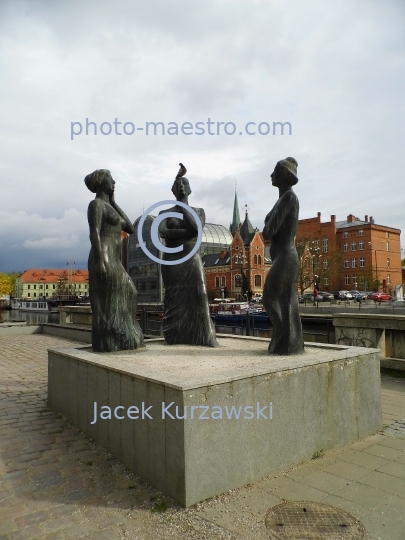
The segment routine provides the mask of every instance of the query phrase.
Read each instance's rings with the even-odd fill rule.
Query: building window
[[[390,268],[390,260],[391,259],[387,258],[387,268]]]
[[[389,238],[389,233],[390,232],[386,231],[386,238]]]
[[[261,275],[255,275],[255,287],[261,287]]]
[[[314,250],[315,249],[319,249],[319,240],[317,239],[312,242]]]
[[[30,293],[28,293],[27,296],[30,297]]]
[[[262,265],[262,260],[261,255],[258,255],[258,265]]]
[[[352,277],[352,282],[356,289],[357,285],[357,277],[358,276],[354,275]]]
[[[56,285],[54,283],[52,287],[54,290],[56,287]]]
[[[389,242],[386,242],[386,251],[389,251]]]
[[[36,285],[34,285],[33,288],[36,289]]]
[[[36,293],[34,293],[34,297],[36,297]]]
[[[235,287],[237,288],[241,287],[241,281],[242,283],[241,275],[237,274],[234,279],[235,281]]]
[[[348,238],[348,232],[344,232],[343,234],[343,238]]]
[[[357,260],[356,258],[352,258],[352,268],[356,268],[357,266]]]
[[[364,274],[361,274],[360,277],[360,282],[362,285],[365,281],[365,278]]]
[[[225,276],[222,276],[221,279],[221,286],[224,287],[226,286],[226,280]]]
[[[387,274],[387,283],[390,284],[391,283],[390,278],[390,274]]]
[[[215,279],[215,288],[219,288],[219,285],[220,281],[218,276],[216,276]]]
[[[323,238],[322,241],[322,251],[323,253],[327,253],[328,251],[328,238]]]
[[[323,268],[326,269],[328,266],[328,259],[324,259],[322,263]]]
[[[346,253],[348,250],[348,242],[344,242],[343,247],[343,249]]]
[[[350,260],[346,259],[344,261],[344,268],[349,268],[349,261]]]
[[[254,264],[257,265],[258,263],[258,257],[255,253],[254,258]]]
[[[353,241],[351,243],[351,249],[352,251],[356,251],[356,243],[357,242]]]
[[[350,283],[350,277],[351,276],[347,275],[345,277],[345,285],[349,285]]]
[[[358,233],[359,236],[364,236],[364,231],[363,230],[359,230]]]
[[[362,257],[360,259],[360,267],[365,267],[365,259],[366,258]]]
[[[236,264],[237,266],[238,262],[238,258],[239,260],[238,255],[235,255],[234,260],[234,264]]]
[[[360,241],[359,242],[359,250],[364,250],[364,241],[362,240]]]
[[[324,280],[324,285],[327,286],[329,285],[329,278],[325,277]]]
[[[30,284],[28,284],[27,288],[30,289]]]

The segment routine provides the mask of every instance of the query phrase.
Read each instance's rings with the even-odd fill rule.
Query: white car
[[[345,290],[340,290],[339,293],[341,297],[349,300],[353,298],[353,296],[349,291]]]

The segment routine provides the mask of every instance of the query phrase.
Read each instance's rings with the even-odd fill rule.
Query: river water
[[[3,322],[12,321],[22,321],[27,322],[30,324],[55,323],[59,323],[59,313],[43,312],[25,312],[20,310],[16,310],[6,311],[8,310],[2,312],[2,318]]]

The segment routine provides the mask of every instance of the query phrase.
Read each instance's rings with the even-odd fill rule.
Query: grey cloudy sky
[[[351,212],[357,216],[373,215],[376,222],[405,230],[404,150],[405,66],[404,0],[353,0],[334,2],[287,0],[206,0],[202,2],[155,0],[59,0],[0,1],[0,179],[2,190],[0,210],[0,271],[23,270],[29,267],[63,267],[69,259],[86,268],[89,246],[86,210],[93,196],[84,185],[83,178],[97,168],[110,168],[116,181],[116,200],[133,221],[155,201],[173,198],[170,189],[180,161],[186,165],[192,192],[189,204],[204,207],[208,222],[230,224],[236,180],[241,210],[246,199],[251,220],[259,229],[278,196],[268,177],[277,161],[291,155],[298,160],[299,183],[295,188],[301,202],[300,218],[314,217],[319,210],[326,221],[334,213],[340,221]],[[85,123],[86,118],[97,123],[120,121],[143,127],[147,121],[162,122],[233,122],[237,128],[235,135],[146,135],[144,130],[131,135],[78,135],[71,140],[71,122]],[[293,135],[248,135],[243,132],[246,122],[279,122],[291,122]]]

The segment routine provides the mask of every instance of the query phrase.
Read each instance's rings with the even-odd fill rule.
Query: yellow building
[[[65,270],[57,269],[28,269],[22,275],[17,278],[16,287],[16,297],[21,299],[46,298],[50,298],[60,296],[88,296],[89,292],[88,275],[88,270],[83,270],[69,269]]]

